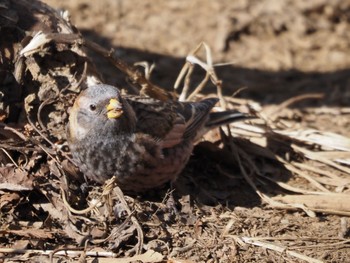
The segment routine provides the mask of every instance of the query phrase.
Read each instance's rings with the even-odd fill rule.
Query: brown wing
[[[131,97],[127,99],[134,110],[137,118],[137,128],[136,132],[141,132],[150,135],[160,142],[163,148],[170,148],[180,143],[184,140],[193,138],[196,136],[197,132],[203,125],[207,119],[210,111],[217,101],[217,99],[208,99],[198,102],[183,102],[185,103],[171,101],[165,102],[156,100],[149,98]]]

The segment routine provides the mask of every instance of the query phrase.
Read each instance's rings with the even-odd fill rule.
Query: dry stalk
[[[145,72],[144,73],[145,77],[149,82],[150,80],[150,79],[153,69],[154,71],[155,65],[153,62],[150,66],[149,63],[145,61],[141,61],[141,62],[134,63],[134,66],[141,66],[143,67]]]
[[[272,120],[276,120],[276,119],[278,115],[283,109],[288,107],[295,103],[299,102],[303,100],[310,99],[322,99],[324,98],[324,94],[320,93],[313,93],[311,94],[304,94],[293,97],[283,102],[279,105],[273,110],[274,111],[269,113],[269,118]]]
[[[325,192],[331,192],[321,184],[318,182],[311,176],[298,169],[289,163],[287,162],[282,158],[278,156],[276,156],[277,160],[284,164],[285,167],[292,172],[297,175],[305,179],[310,182],[313,186],[319,189],[320,191]]]
[[[248,244],[249,244],[265,248],[271,250],[291,256],[305,261],[311,263],[323,263],[323,261],[309,257],[300,253],[293,251],[288,250],[290,249],[290,248],[280,245],[275,244],[270,242],[264,242],[252,239],[253,238],[247,237],[236,237],[238,238],[244,242]]]
[[[202,42],[193,50],[187,55],[185,64],[181,70],[176,81],[175,80],[174,88],[175,92],[179,88],[181,81],[185,82],[179,97],[179,101],[190,101],[201,92],[207,83],[210,78],[211,82],[217,87],[217,94],[220,100],[221,107],[226,108],[226,103],[223,96],[222,91],[222,82],[217,76],[214,67],[210,48],[206,43]],[[198,65],[205,70],[206,74],[200,84],[196,87],[192,93],[188,95],[190,87],[190,78],[193,71],[194,65]],[[206,56],[206,62],[204,62],[196,56],[202,47],[204,48]]]
[[[323,163],[332,167],[349,175],[350,175],[350,168],[344,167],[346,166],[340,165],[338,164],[333,161],[319,155],[315,152],[310,151],[305,148],[300,147],[294,144],[293,143],[292,148],[297,152],[299,152],[305,155],[305,157],[309,158],[310,160],[314,160],[318,162]]]
[[[99,197],[95,200],[93,202],[90,206],[82,210],[77,210],[70,206],[69,202],[67,200],[65,192],[61,187],[61,195],[63,202],[68,210],[72,213],[80,215],[85,214],[91,211],[97,207],[102,205],[107,202],[105,201],[110,199],[109,198],[109,197],[116,186],[116,179],[117,178],[113,177],[111,179],[107,180],[104,186],[103,187],[103,191]]]
[[[120,188],[119,187],[115,187],[114,190],[125,210],[130,217],[133,224],[136,227],[137,231],[138,242],[136,246],[134,247],[136,254],[140,254],[142,250],[143,246],[143,241],[144,237],[142,229],[138,221],[135,216],[133,216],[131,211],[128,205],[125,200],[124,195]]]

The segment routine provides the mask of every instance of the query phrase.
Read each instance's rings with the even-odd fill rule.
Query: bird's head
[[[95,133],[99,136],[105,136],[109,135],[114,136],[123,133],[131,133],[134,129],[136,124],[136,120],[134,112],[131,107],[122,97],[119,90],[112,86],[101,84],[89,87],[83,91],[81,93],[77,98],[70,112],[68,131],[68,137],[75,140],[79,140],[83,138],[88,134],[92,135]]]

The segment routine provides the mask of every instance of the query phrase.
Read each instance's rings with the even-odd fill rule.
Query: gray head
[[[101,84],[89,87],[83,91],[81,93],[77,98],[71,110],[69,120],[69,127],[68,125],[69,132],[68,136],[74,140],[79,140],[83,138],[88,134],[95,133],[104,136],[111,135],[113,136],[122,133],[132,133],[136,125],[136,120],[134,112],[130,106],[122,97],[119,90],[115,87],[108,85]]]

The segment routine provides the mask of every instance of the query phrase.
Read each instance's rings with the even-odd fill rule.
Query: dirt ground
[[[228,98],[238,91],[234,98],[256,102],[265,109],[278,110],[286,100],[300,96],[307,97],[289,105],[280,114],[279,118],[295,121],[301,127],[336,133],[346,138],[350,136],[350,1],[302,0],[241,0],[237,1],[173,0],[101,0],[97,1],[71,0],[45,0],[44,2],[56,8],[68,10],[73,23],[86,38],[96,42],[107,49],[114,48],[120,58],[131,64],[142,60],[156,65],[150,77],[153,83],[171,90],[188,54],[201,42],[206,42],[211,49],[213,59],[218,77],[223,81],[223,92]],[[350,213],[330,213],[317,210],[314,214],[306,208],[296,209],[277,208],[264,200],[241,173],[236,161],[219,159],[226,153],[219,152],[215,146],[201,143],[196,148],[189,164],[177,182],[175,194],[180,202],[180,216],[172,217],[171,213],[163,212],[164,205],[159,197],[133,200],[136,212],[144,233],[144,250],[154,250],[164,255],[164,262],[350,262]],[[286,166],[256,158],[259,166],[265,168],[259,172],[265,176],[273,175],[289,185],[313,191],[319,189],[317,184],[297,176]],[[106,83],[121,87],[127,86],[124,75],[104,59],[92,52],[90,54]],[[120,257],[129,256],[128,249],[136,243],[136,238],[129,238],[111,244],[102,243],[101,248],[113,251]],[[350,194],[349,174],[338,170],[334,173],[348,183],[343,185],[331,184],[329,191]],[[270,197],[282,192],[282,187],[271,186],[267,181],[257,180],[255,185]],[[72,248],[76,244],[63,244],[50,237],[50,245],[41,245],[32,240],[31,248],[42,247],[57,249],[55,242],[61,247],[68,246]],[[193,75],[193,85],[198,84],[204,73],[196,70]],[[247,141],[236,141],[237,145],[250,152]],[[209,85],[202,93],[215,93],[214,85]],[[42,197],[32,196],[28,199],[38,199]],[[329,168],[315,165],[321,170]],[[59,262],[69,262],[69,257]],[[5,242],[1,237],[1,245]]]

